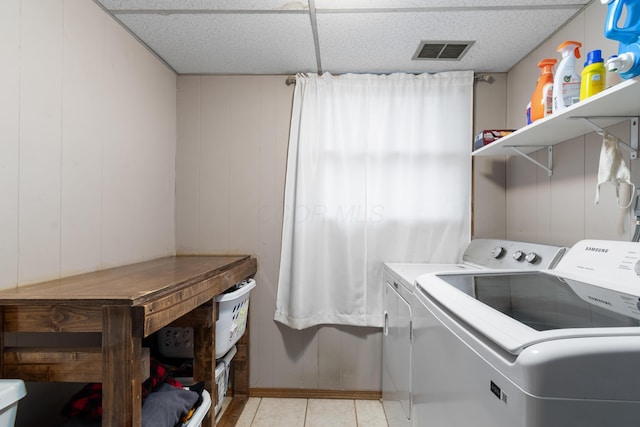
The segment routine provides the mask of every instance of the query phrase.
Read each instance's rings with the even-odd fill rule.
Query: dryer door
[[[406,298],[410,298],[409,293],[390,276],[385,275],[384,286],[384,310],[385,322],[383,336],[383,376],[382,380],[383,394],[383,403],[390,427],[405,426],[410,424],[411,380],[411,307]],[[403,297],[401,293],[408,294]]]

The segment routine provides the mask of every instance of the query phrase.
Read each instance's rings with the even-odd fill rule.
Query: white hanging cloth
[[[384,262],[458,262],[470,237],[471,164],[473,73],[469,71],[414,75],[404,74],[382,75],[297,75],[292,115],[287,165],[282,245],[275,320],[296,329],[322,324],[382,326],[382,270]]]
[[[603,138],[603,143],[600,154],[598,174],[598,180],[596,188],[595,204],[599,204],[600,186],[606,182],[610,182],[614,184],[616,189],[616,197],[618,207],[625,209],[630,207],[635,195],[635,186],[630,179],[631,175],[619,147],[619,139],[615,136],[605,131],[602,132]],[[621,204],[620,199],[620,188],[621,184],[627,184],[632,187],[631,196],[626,204]]]

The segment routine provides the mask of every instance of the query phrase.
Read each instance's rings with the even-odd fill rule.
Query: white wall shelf
[[[552,146],[597,130],[608,127],[625,120],[632,120],[632,142],[626,145],[632,146],[635,139],[635,148],[631,148],[632,158],[637,158],[637,135],[638,117],[640,113],[640,76],[622,82],[602,92],[571,106],[560,112],[539,120],[516,131],[496,141],[474,151],[471,155],[479,156],[521,155],[545,169],[551,176],[552,172]],[[545,148],[548,150],[549,159],[547,168],[533,159],[528,154]]]

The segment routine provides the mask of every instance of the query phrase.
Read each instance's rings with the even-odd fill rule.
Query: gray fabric
[[[198,393],[180,388],[164,383],[156,390],[147,397],[142,408],[142,427],[173,427],[177,424],[181,417],[185,415],[193,408],[199,397]]]

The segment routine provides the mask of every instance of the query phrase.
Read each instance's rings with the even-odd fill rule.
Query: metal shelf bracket
[[[634,160],[638,158],[639,140],[638,126],[639,118],[638,116],[600,116],[582,117],[576,116],[578,117],[570,117],[573,119],[578,119],[582,120],[590,127],[599,134],[601,135],[606,131],[592,120],[601,119],[613,119],[630,120],[631,130],[631,139],[630,143],[626,143],[618,138],[622,148],[626,149],[630,154],[630,159]]]
[[[536,160],[527,154],[521,151],[518,147],[514,146],[509,147],[519,155],[533,163],[546,171],[549,177],[551,177],[553,173],[552,171],[553,163],[553,146],[547,146],[548,166],[546,166]],[[519,147],[525,147],[524,145]],[[535,146],[538,147],[540,146]]]

